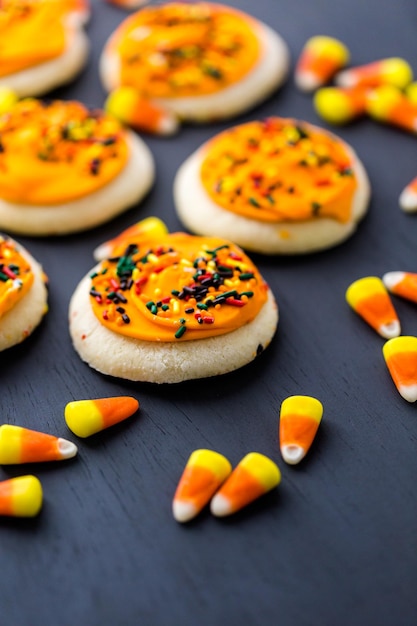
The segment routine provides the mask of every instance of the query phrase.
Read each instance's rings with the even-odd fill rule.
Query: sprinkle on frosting
[[[128,157],[128,149],[124,132],[117,121],[101,111],[88,109],[80,103],[74,101],[66,102],[57,100],[49,103],[29,98],[16,103],[10,112],[0,115],[0,198],[10,202],[38,205],[53,205],[83,197],[108,183],[122,170]]]
[[[175,233],[152,239],[139,239],[120,246],[112,257],[102,262],[91,275],[90,301],[97,319],[112,331],[142,340],[171,342],[198,339],[230,332],[254,319],[266,300],[267,287],[256,268],[247,256],[234,244],[215,238],[196,237],[182,233]]]
[[[143,9],[124,21],[113,37],[112,44],[121,61],[121,71],[120,84],[136,87],[146,97],[174,97],[214,93],[238,81],[254,68],[260,54],[260,44],[255,32],[256,28],[255,22],[247,15],[228,7],[201,2],[187,3],[174,3]]]
[[[34,280],[34,276],[29,263],[20,253],[14,242],[4,236],[0,236],[0,319],[6,313],[11,310],[16,303],[28,292]]]
[[[352,159],[344,143],[334,136],[290,119],[271,118],[264,121],[254,121],[227,130],[207,143],[201,170],[201,181],[210,197],[223,208],[250,218],[267,222],[294,222],[326,217],[345,223],[350,219],[352,197],[357,185],[352,168]]]

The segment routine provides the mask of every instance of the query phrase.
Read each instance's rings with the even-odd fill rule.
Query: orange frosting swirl
[[[201,170],[201,181],[206,191],[216,204],[229,211],[263,222],[296,222],[326,217],[345,223],[351,218],[352,200],[357,184],[352,167],[352,157],[344,143],[333,135],[291,119],[272,118],[265,121],[254,121],[227,130],[214,138],[206,145]]]
[[[0,4],[0,77],[9,75],[45,62],[60,56],[65,50],[67,43],[67,36],[71,31],[72,26],[64,21],[70,13],[81,13],[86,10],[85,3],[80,0],[3,0]]]
[[[34,281],[34,275],[30,265],[23,255],[21,255],[14,243],[8,239],[0,235],[0,318],[14,307],[17,302],[28,292]]]
[[[10,113],[0,116],[0,198],[10,202],[32,205],[53,205],[81,198],[104,186],[118,175],[125,165],[129,152],[124,131],[116,120],[100,111],[90,111],[80,103],[57,101],[47,104],[35,99],[26,99],[17,103]]]
[[[225,6],[206,3],[183,3],[177,2],[141,10],[123,22],[116,31],[112,39],[111,48],[119,56],[121,65],[120,85],[136,87],[147,98],[203,95],[216,92],[238,81],[254,68],[260,55],[260,45],[255,33],[255,21],[245,14]]]
[[[266,301],[268,288],[255,266],[242,250],[230,242],[217,238],[196,237],[183,233],[174,233],[151,238],[143,237],[127,239],[114,250],[111,257],[99,264],[91,276],[90,302],[97,319],[110,330],[126,336],[148,341],[167,342],[199,339],[229,333],[254,319]]]

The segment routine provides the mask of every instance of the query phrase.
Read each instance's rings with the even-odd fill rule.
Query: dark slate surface
[[[50,312],[42,325],[27,342],[0,355],[1,420],[75,439],[67,429],[62,414],[67,401],[123,394],[137,396],[142,408],[134,418],[88,440],[79,440],[79,456],[70,463],[0,468],[1,479],[33,471],[43,482],[45,501],[41,515],[33,520],[0,520],[0,624],[7,626],[184,626],[228,624],[235,626],[414,626],[417,622],[416,409],[397,394],[382,359],[382,341],[344,302],[345,289],[355,278],[400,269],[417,272],[417,217],[400,212],[398,194],[417,173],[416,137],[364,119],[337,132],[356,148],[369,173],[374,193],[369,214],[352,240],[332,250],[300,258],[254,258],[279,300],[281,316],[279,331],[271,346],[256,362],[228,376],[172,386],[134,384],[99,375],[81,362],[72,348],[67,328],[68,299],[79,280],[91,267],[94,247],[140,218],[152,215],[163,217],[172,231],[182,229],[174,213],[171,188],[177,166],[203,141],[227,126],[225,122],[208,127],[186,127],[172,139],[144,137],[157,162],[157,185],[143,204],[108,224],[82,235],[53,239],[19,238],[43,264],[50,278]],[[355,0],[336,2],[329,0],[236,0],[229,2],[265,20],[289,42],[293,64],[307,38],[320,33],[340,37],[352,51],[352,65],[391,56],[408,58],[417,73],[417,7],[411,0]],[[224,453],[234,465],[249,451],[261,451],[278,462],[284,476],[280,488],[233,518],[218,520],[205,513],[187,527],[177,524],[171,516],[171,499],[189,453],[202,446]],[[309,458],[297,468],[284,465],[276,444],[280,401],[292,394],[313,394],[324,403],[324,420]],[[107,36],[125,16],[125,12],[97,0],[88,32],[94,45],[87,69],[74,84],[52,95],[83,100],[100,107],[105,97],[97,76],[98,55]],[[283,90],[237,122],[278,114],[320,123],[313,109],[311,98],[296,91],[291,76]],[[416,306],[395,300],[405,334],[417,334]]]

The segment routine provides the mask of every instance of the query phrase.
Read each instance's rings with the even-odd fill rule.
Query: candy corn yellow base
[[[40,323],[47,311],[47,289],[45,285],[43,270],[39,263],[33,258],[27,250],[15,242],[22,256],[27,260],[31,267],[34,275],[34,280],[30,289],[14,306],[3,315],[0,315],[0,351],[7,349],[21,342],[29,336]],[[0,263],[5,261],[0,258]]]
[[[155,174],[155,168],[153,158],[145,143],[133,132],[127,131],[127,141],[129,146],[130,154],[126,165],[119,175],[103,187],[81,198],[59,204],[44,206],[13,203],[0,199],[0,227],[8,232],[31,236],[47,236],[62,235],[81,231],[93,228],[115,217],[140,201],[149,190],[153,183]]]

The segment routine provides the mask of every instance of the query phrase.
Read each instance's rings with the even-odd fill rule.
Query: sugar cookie
[[[107,221],[141,200],[152,184],[154,177],[154,162],[149,150],[142,140],[131,131],[123,129],[117,121],[101,111],[89,110],[79,102],[54,101],[48,104],[35,99],[20,100],[8,113],[0,116],[0,228],[10,232],[33,236],[59,235],[88,229]]]
[[[333,134],[307,123],[290,119],[272,118],[264,121],[253,121],[228,129],[203,145],[184,162],[177,173],[174,185],[174,196],[178,214],[184,225],[194,233],[210,236],[224,236],[246,249],[266,254],[290,254],[311,252],[334,246],[350,236],[367,210],[370,192],[370,186],[364,167],[351,147]]]
[[[10,87],[21,97],[42,95],[59,86],[71,81],[83,68],[87,59],[89,48],[88,39],[84,31],[83,26],[89,18],[89,6],[87,0],[4,0],[0,5],[0,86]]]
[[[159,227],[144,230],[139,223],[136,229],[128,229],[128,236],[118,238],[109,258],[102,261],[80,282],[71,299],[69,313],[70,332],[74,346],[81,358],[93,368],[105,374],[136,381],[170,383],[218,375],[234,370],[252,361],[272,341],[278,322],[278,311],[274,296],[249,258],[235,245],[225,239],[197,237],[183,233],[165,234]]]
[[[103,84],[108,91],[124,86],[135,87],[142,96],[176,114],[180,119],[203,122],[232,117],[260,103],[282,84],[287,75],[289,64],[289,53],[286,45],[280,36],[267,25],[241,11],[219,4],[200,2],[173,2],[140,10],[126,19],[111,36],[106,44],[101,57],[100,72]]]
[[[45,277],[41,266],[24,248],[11,238],[0,234],[0,352],[21,342],[29,336],[40,323],[47,310],[47,290],[45,284]]]

